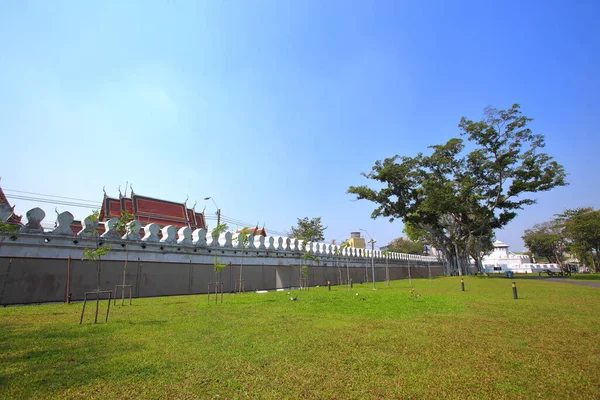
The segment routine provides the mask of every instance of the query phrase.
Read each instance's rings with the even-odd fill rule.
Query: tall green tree
[[[562,224],[564,237],[567,239],[569,246],[569,251],[575,254],[580,261],[585,264],[590,263],[597,273],[600,269],[596,258],[600,251],[600,210],[595,210],[589,206],[583,208],[569,209],[558,215],[556,221]]]
[[[420,242],[411,240],[401,237],[392,240],[388,245],[387,250],[389,252],[394,252],[419,255],[423,254],[424,249],[424,245]]]
[[[479,269],[484,272],[479,258],[483,249],[490,246],[494,230],[503,227],[515,218],[519,209],[536,202],[531,196],[535,193],[566,185],[564,168],[549,155],[540,151],[545,146],[543,135],[533,133],[528,126],[532,119],[521,115],[519,104],[514,104],[509,110],[485,108],[483,120],[473,121],[463,117],[458,125],[461,131],[461,137],[448,140],[445,144],[430,146],[431,154],[427,155],[420,153],[413,157],[399,155],[376,162],[369,173],[362,173],[367,178],[376,182],[382,189],[373,189],[366,186],[352,186],[347,190],[358,198],[374,202],[377,206],[371,214],[372,218],[387,217],[392,221],[399,219],[421,233],[441,252],[449,267],[461,274],[468,264],[469,256],[475,256]],[[468,143],[469,152],[464,151]]]
[[[567,245],[561,224],[555,220],[552,220],[537,224],[530,228],[524,231],[522,238],[526,246],[532,254],[538,261],[544,258],[552,262],[557,263],[562,266],[564,259],[564,254],[567,249]]]
[[[290,229],[289,236],[307,242],[317,242],[325,240],[324,231],[328,228],[323,226],[321,221],[321,217],[310,218],[306,217],[301,219],[299,217],[297,220],[297,225]]]

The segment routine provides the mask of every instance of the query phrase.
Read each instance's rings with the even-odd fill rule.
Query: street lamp
[[[214,199],[215,198],[209,197],[205,197],[204,200],[212,200],[212,201],[217,209],[217,213],[216,211],[217,217],[217,226],[221,225],[220,224],[220,221],[221,211]]]
[[[376,290],[375,278],[374,261],[374,245],[377,241],[371,237],[367,230],[363,229],[358,229],[362,231],[363,231],[368,235],[370,239],[367,243],[371,243],[372,250],[371,255],[372,279],[373,281],[373,290]]]

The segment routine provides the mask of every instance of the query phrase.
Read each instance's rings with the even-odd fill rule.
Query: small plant
[[[226,223],[221,223],[217,225],[216,225],[211,232],[211,236],[213,240],[213,245],[217,242],[221,234],[227,231],[229,227]]]
[[[409,292],[409,298],[414,299],[419,299],[421,296],[421,294],[417,292],[413,289],[412,288]]]
[[[9,237],[16,235],[18,231],[18,227],[15,225],[9,223],[3,222],[0,221],[0,234],[2,238]]]
[[[217,277],[217,281],[220,281],[220,276],[221,272],[226,266],[226,264],[222,263],[220,263],[220,260],[216,257],[215,256],[213,262],[214,266],[214,270]]]

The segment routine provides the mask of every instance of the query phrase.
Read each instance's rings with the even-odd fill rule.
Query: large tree
[[[536,202],[530,194],[566,185],[564,168],[547,154],[540,151],[544,146],[544,136],[533,133],[528,126],[532,119],[521,115],[519,104],[515,104],[508,110],[485,108],[483,120],[473,121],[463,117],[458,125],[461,131],[461,137],[448,140],[445,144],[430,146],[432,150],[430,156],[420,153],[413,157],[397,155],[375,163],[370,172],[362,175],[383,185],[379,190],[364,186],[351,186],[347,191],[360,199],[370,200],[378,205],[372,213],[371,218],[388,217],[390,221],[400,219],[441,251],[449,269],[462,273],[468,264],[469,256],[474,256],[481,271],[480,252],[490,246],[494,230],[503,227],[517,216],[517,211]],[[464,151],[467,144],[470,151]]]
[[[557,221],[562,224],[564,237],[567,239],[570,252],[576,255],[582,264],[590,262],[597,273],[600,269],[596,259],[600,251],[600,210],[595,210],[589,206],[583,208],[569,209],[557,216]]]
[[[387,246],[387,251],[401,253],[422,255],[424,251],[424,247],[423,243],[417,241],[413,241],[402,237],[400,237],[391,241]]]
[[[552,262],[562,265],[564,258],[564,253],[566,250],[566,240],[564,236],[562,225],[555,220],[535,224],[532,228],[525,230],[522,238],[526,246],[535,258],[537,262],[544,258]]]
[[[297,220],[297,225],[290,229],[289,236],[307,242],[317,242],[325,240],[324,231],[328,228],[323,226],[321,221],[321,217],[310,218],[306,217],[301,219],[299,217]]]

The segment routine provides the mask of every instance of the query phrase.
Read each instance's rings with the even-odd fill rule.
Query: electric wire
[[[8,189],[3,189],[7,192],[23,193],[21,194],[15,194],[7,193],[6,197],[10,199],[21,200],[51,204],[57,206],[64,206],[91,209],[99,209],[102,204],[94,201],[84,199],[53,195],[24,191]],[[229,224],[247,227],[253,227],[257,224],[247,222],[236,218],[221,214],[221,220]],[[288,236],[287,233],[271,229],[268,229],[268,232],[280,236]],[[217,220],[217,216],[205,215],[205,219],[210,220]],[[147,213],[146,216],[160,216],[160,214],[152,213]],[[31,196],[31,195],[48,197],[49,198],[37,197]],[[67,201],[65,200],[78,200],[76,201]],[[29,194],[30,196],[22,195],[24,194]],[[90,204],[82,203],[83,202],[91,203]]]

